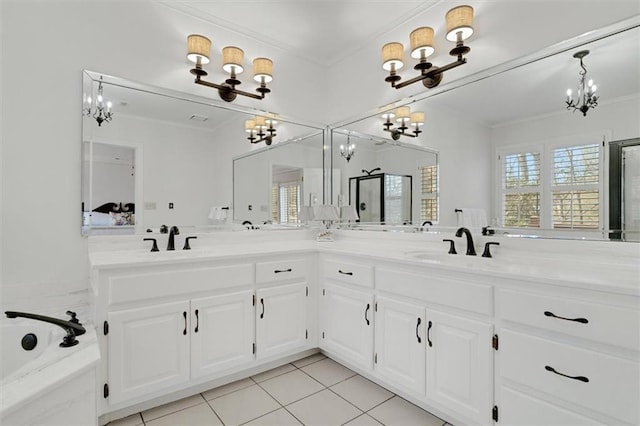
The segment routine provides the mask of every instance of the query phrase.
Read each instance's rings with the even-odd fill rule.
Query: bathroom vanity
[[[260,231],[199,235],[197,250],[149,253],[137,236],[119,240],[117,249],[97,236],[90,239],[91,278],[103,364],[100,374],[101,422],[230,382],[313,353],[319,349],[348,367],[454,424],[638,424],[638,410],[640,362],[640,322],[637,247],[603,242],[549,241],[503,238],[493,257],[448,255],[438,233],[409,234],[337,230],[334,242],[317,242],[306,231],[277,233]],[[570,254],[572,244],[581,244],[580,259]]]

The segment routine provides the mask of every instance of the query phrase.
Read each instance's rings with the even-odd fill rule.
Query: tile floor
[[[362,426],[367,425],[391,425],[450,426],[444,421],[401,398],[321,354],[317,354],[257,375],[168,404],[162,405],[110,423],[109,426],[190,426],[213,425],[262,425],[266,426],[313,425],[325,426],[336,425]]]

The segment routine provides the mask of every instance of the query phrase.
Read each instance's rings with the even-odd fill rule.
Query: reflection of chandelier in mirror
[[[111,113],[112,102],[109,101],[105,102],[103,94],[102,76],[98,85],[96,101],[94,106],[91,96],[86,97],[86,106],[84,109],[84,115],[94,118],[100,127],[103,122],[110,122],[113,114]]]
[[[385,44],[382,49],[383,69],[389,71],[389,75],[384,79],[397,89],[407,86],[421,80],[425,87],[430,88],[436,87],[442,80],[444,72],[466,63],[464,56],[470,51],[469,47],[464,45],[464,41],[473,34],[473,7],[464,5],[456,7],[448,11],[445,18],[447,27],[446,40],[457,42],[456,46],[448,53],[457,58],[455,61],[441,67],[434,66],[426,60],[435,51],[433,44],[434,30],[430,27],[421,27],[414,30],[410,35],[411,58],[420,59],[413,69],[420,71],[420,75],[404,82],[396,84],[402,78],[396,73],[404,66],[404,47],[401,43],[393,42]]]
[[[400,136],[417,137],[421,132],[420,127],[424,125],[424,112],[411,112],[408,106],[398,107],[394,113],[393,111],[385,112],[382,116],[386,121],[383,123],[384,131],[390,132],[393,140],[398,140]],[[392,118],[394,117],[399,127],[393,128]],[[414,129],[409,132],[410,126]]]
[[[355,144],[350,143],[350,136],[348,133],[347,137],[347,141],[346,145],[342,144],[340,146],[340,155],[345,158],[348,163],[355,154]]]
[[[588,109],[596,107],[599,97],[595,95],[597,88],[592,79],[587,80],[586,78],[587,70],[583,62],[584,57],[589,54],[589,50],[583,50],[575,53],[573,57],[580,60],[581,71],[579,71],[580,77],[577,92],[577,98],[574,102],[571,89],[568,89],[566,93],[567,97],[566,102],[568,110],[579,110],[586,116]]]
[[[248,139],[253,144],[264,142],[268,145],[271,145],[273,137],[277,136],[275,126],[277,122],[274,118],[259,116],[255,116],[254,118],[245,121],[245,130],[249,135]]]
[[[258,58],[254,59],[253,64],[254,80],[260,84],[256,90],[259,94],[242,91],[235,87],[242,83],[237,79],[237,75],[244,71],[243,63],[244,53],[242,49],[232,46],[227,46],[222,49],[223,59],[222,69],[229,74],[229,78],[222,84],[216,84],[200,79],[208,74],[201,66],[210,63],[211,41],[206,37],[194,34],[188,36],[188,49],[187,58],[196,65],[190,72],[196,76],[195,83],[218,89],[219,95],[224,101],[231,102],[236,99],[238,94],[256,99],[264,99],[265,95],[271,91],[265,85],[272,81],[273,63],[269,58]]]

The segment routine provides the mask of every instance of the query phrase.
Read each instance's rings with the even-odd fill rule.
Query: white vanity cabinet
[[[247,364],[253,360],[254,344],[254,308],[253,304],[254,296],[253,290],[249,289],[237,292],[227,292],[218,295],[191,299],[191,377],[196,378],[210,376],[241,365]]]
[[[152,393],[160,389],[165,389],[187,382],[189,378],[190,337],[188,328],[189,300],[159,304],[131,309],[108,312],[108,358],[109,380],[108,384],[110,403],[116,404]]]
[[[499,289],[497,296],[500,344],[497,392],[501,414],[499,420],[518,425],[531,424],[532,419],[544,420],[545,424],[554,425],[602,423],[609,424],[636,424],[640,423],[639,406],[640,349],[638,345],[640,326],[637,297],[558,287],[536,291],[513,289]],[[538,412],[543,406],[547,408],[544,416]]]
[[[371,370],[373,366],[373,351],[374,325],[373,266],[362,261],[350,258],[341,257],[323,256],[321,260],[321,279],[320,322],[321,334],[320,347],[331,354],[364,370]]]
[[[277,356],[305,346],[308,337],[306,300],[307,296],[307,286],[305,282],[275,286],[256,290],[256,354],[258,359],[262,359]]]
[[[377,296],[375,304],[375,374],[385,381],[416,396],[423,397],[425,393],[426,348],[424,338],[425,309],[423,305],[414,304],[383,296]]]
[[[493,411],[489,409],[493,404],[493,350],[490,346],[493,334],[493,324],[427,308],[426,323],[427,357],[426,355],[427,382],[426,395],[429,400],[441,407],[447,407],[450,411],[483,424],[491,424]]]
[[[387,264],[376,267],[375,282],[378,293],[376,297],[376,337],[375,341],[377,358],[376,373],[387,381],[397,380],[394,385],[441,411],[467,423],[482,424],[491,424],[493,412],[493,382],[494,350],[492,346],[493,327],[493,286],[479,277],[466,274],[440,271],[426,266],[401,268]]]

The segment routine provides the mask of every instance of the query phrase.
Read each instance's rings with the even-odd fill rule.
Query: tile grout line
[[[262,416],[258,417],[259,418],[276,411],[282,408],[301,424],[304,426],[304,423],[288,410],[285,405],[284,405],[279,401],[257,382],[256,381],[256,385],[259,387],[278,403],[281,407],[268,413],[266,413]],[[291,370],[290,372],[284,373],[282,375],[292,372],[296,370]],[[309,395],[305,397],[298,400],[299,401],[311,395]],[[295,402],[289,403],[291,404],[298,401],[293,401]],[[280,376],[276,376],[274,377],[278,377]]]
[[[211,405],[209,402],[209,400],[206,400],[206,397],[205,400],[207,404],[214,414],[218,419],[223,426],[225,426],[225,424],[224,422],[215,410]],[[204,396],[203,397],[204,399]]]

